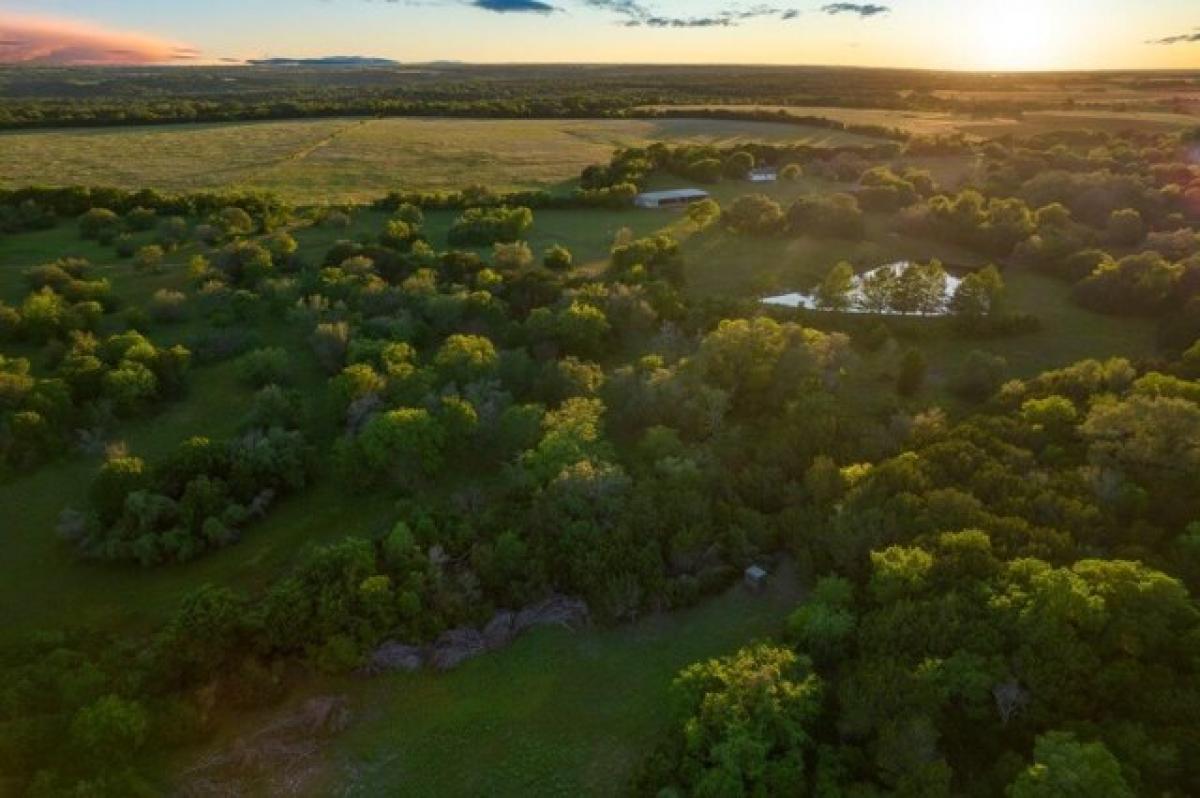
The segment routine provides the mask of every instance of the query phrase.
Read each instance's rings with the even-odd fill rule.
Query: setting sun
[[[987,69],[1020,70],[1049,68],[1060,56],[1058,37],[1061,32],[1058,15],[1046,4],[1037,0],[988,0],[972,12],[975,24],[974,39],[969,43],[976,66]]]

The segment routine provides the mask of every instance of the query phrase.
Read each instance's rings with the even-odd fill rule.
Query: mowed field
[[[1033,111],[1025,112],[1020,119],[958,114],[948,112],[806,106],[685,105],[681,106],[654,106],[657,110],[695,111],[704,110],[763,111],[796,117],[819,117],[856,125],[875,125],[902,130],[917,135],[928,136],[961,133],[982,139],[1012,135],[1016,136],[1063,130],[1094,129],[1112,131],[1137,130],[1153,132],[1165,132],[1200,124],[1200,115],[1164,112],[1128,112],[1104,109]]]
[[[367,202],[395,189],[456,189],[479,183],[498,190],[552,188],[573,181],[585,165],[607,162],[615,148],[651,143],[658,140],[729,145],[742,141],[792,142],[821,146],[869,143],[875,139],[795,124],[692,119],[646,120],[493,120],[396,118],[392,119],[334,119],[207,125],[34,131],[0,134],[0,187],[39,185],[94,185],[186,191],[240,187],[272,190],[296,204]]]

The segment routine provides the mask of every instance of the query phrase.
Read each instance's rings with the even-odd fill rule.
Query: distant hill
[[[392,59],[357,56],[327,56],[315,58],[273,58],[248,60],[246,63],[253,65],[278,66],[394,66],[400,63]]]

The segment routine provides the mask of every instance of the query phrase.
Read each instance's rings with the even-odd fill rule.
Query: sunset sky
[[[779,2],[704,0],[203,0],[16,0],[0,9],[0,61],[59,63],[204,63],[271,56],[370,55],[409,61],[448,59],[475,61],[838,64],[968,69],[1151,68],[1200,68],[1200,0],[881,0],[877,3]]]

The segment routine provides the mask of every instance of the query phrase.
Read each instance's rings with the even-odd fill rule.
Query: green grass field
[[[678,670],[693,661],[729,653],[754,639],[775,635],[800,598],[800,587],[789,569],[782,570],[764,594],[753,595],[738,587],[693,609],[648,618],[627,626],[574,633],[558,629],[539,630],[519,639],[510,649],[472,661],[451,673],[403,675],[348,686],[364,713],[338,745],[332,771],[342,788],[326,793],[347,796],[604,796],[621,794],[636,764],[668,721],[665,710],[670,682]]]
[[[269,189],[299,204],[370,201],[394,189],[454,189],[481,183],[495,189],[548,188],[574,180],[584,166],[607,161],[615,148],[660,140],[728,145],[748,140],[833,145],[875,141],[861,136],[786,124],[709,120],[490,120],[397,118],[393,119],[337,119],[209,125],[18,132],[0,135],[0,187],[32,185],[103,185],[183,191],[237,187]]]

